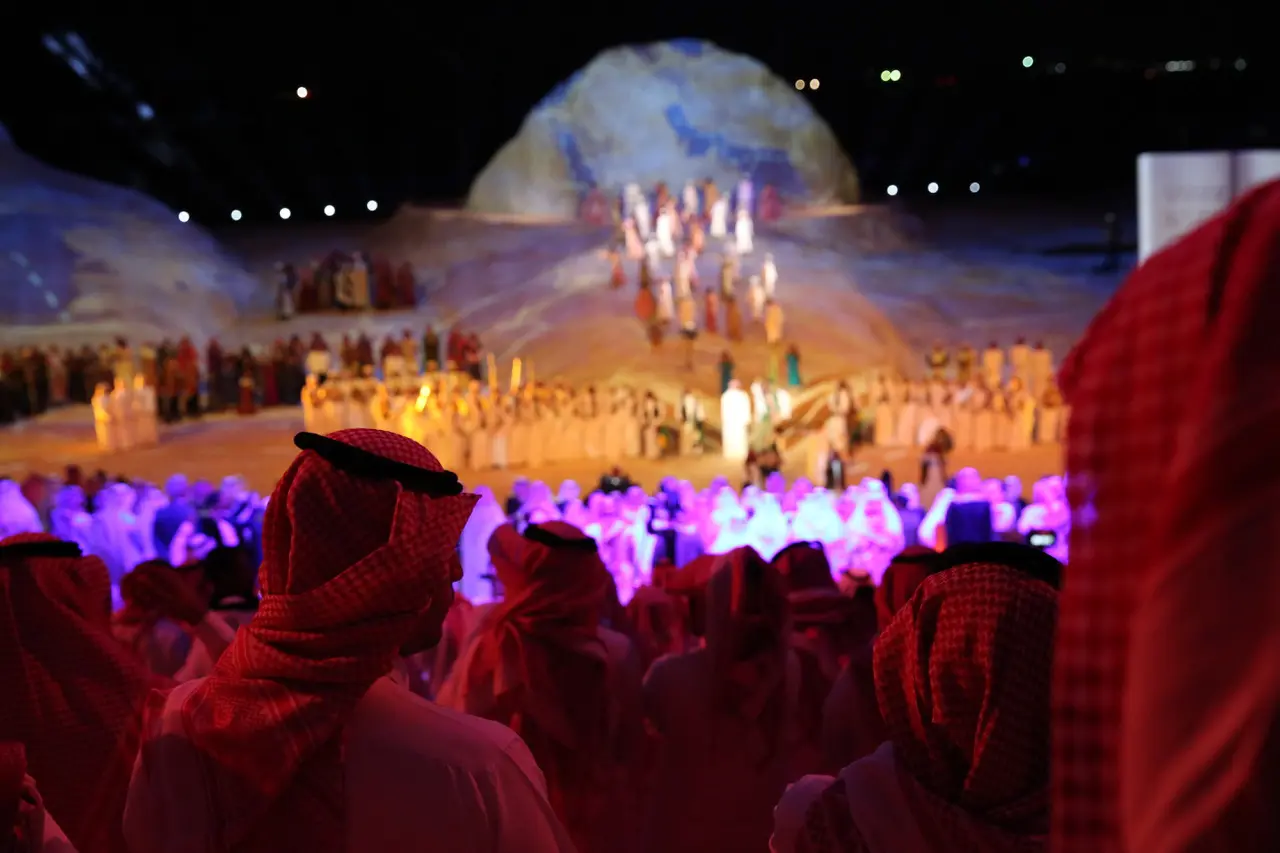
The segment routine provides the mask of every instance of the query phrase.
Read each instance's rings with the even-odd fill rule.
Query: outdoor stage
[[[244,475],[254,490],[268,493],[296,453],[291,437],[302,428],[301,409],[277,409],[251,416],[219,415],[173,426],[161,426],[160,446],[111,454],[98,451],[89,408],[81,406],[63,409],[26,424],[0,432],[0,476],[20,478],[31,472],[59,475],[66,465],[76,464],[89,473],[101,468],[110,475],[142,478],[160,485],[174,472],[215,481],[232,474]],[[702,488],[715,476],[726,476],[735,484],[744,479],[742,466],[711,455],[649,460],[627,460],[622,467],[635,481],[651,490],[662,476],[678,476]],[[955,453],[949,463],[952,470],[972,464],[986,476],[1018,475],[1027,485],[1038,477],[1063,471],[1061,453],[1058,446],[1044,446],[1021,452]],[[503,497],[516,477],[545,481],[554,489],[562,480],[573,479],[586,488],[594,484],[609,465],[600,460],[585,460],[510,471],[458,472],[469,489],[484,484]],[[867,448],[858,452],[850,480],[878,475],[887,467],[897,483],[919,479],[919,453],[913,450]],[[783,467],[788,479],[806,475],[804,457],[795,453]]]

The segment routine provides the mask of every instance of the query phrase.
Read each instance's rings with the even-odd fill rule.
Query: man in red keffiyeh
[[[553,521],[527,527],[523,534],[510,525],[499,526],[490,539],[489,552],[505,597],[482,617],[469,648],[457,665],[437,700],[442,704],[508,725],[526,740],[547,776],[551,801],[575,840],[579,853],[626,851],[634,841],[628,770],[639,752],[643,729],[640,708],[641,671],[629,640],[599,624],[607,599],[609,574],[599,556],[596,542],[570,523]]]
[[[279,481],[265,517],[260,609],[250,624],[242,628],[210,677],[190,682],[151,703],[124,822],[132,853],[389,851],[431,847],[452,851],[561,849],[562,833],[544,798],[542,778],[523,744],[508,729],[441,710],[388,679],[398,655],[419,652],[437,643],[459,571],[456,545],[475,501],[421,444],[388,432],[356,428],[322,436],[303,433],[294,440],[302,451]],[[517,832],[543,846],[518,846],[512,840]]]
[[[845,767],[834,781],[829,777],[805,777],[789,790],[776,809],[773,849],[780,853],[1025,853],[1044,849],[1049,821],[1049,718],[1050,671],[1058,595],[1053,585],[1062,567],[1043,553],[1024,545],[986,543],[948,552],[952,566],[927,577],[876,640],[874,651],[874,683],[887,738],[874,753]]]
[[[107,569],[99,558],[82,556],[79,547],[44,534],[23,534],[0,541],[0,740],[24,744],[28,772],[38,779],[43,799],[81,853],[123,853],[127,850],[120,828],[130,772],[138,745],[140,720],[147,692],[172,683],[151,673],[112,638],[110,622],[111,588]]]
[[[1280,694],[1280,574],[1267,556],[1280,525],[1280,394],[1280,181],[1256,189],[1142,265],[1096,318],[1061,370],[1060,384],[1072,408],[1067,444],[1068,490],[1074,515],[1056,653],[1053,710],[1053,849],[1062,853],[1096,853],[1280,849],[1280,824],[1275,819],[1280,743],[1273,733]]]

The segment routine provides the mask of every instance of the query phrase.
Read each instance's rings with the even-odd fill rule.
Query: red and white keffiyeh
[[[1274,434],[1280,419],[1280,336],[1280,181],[1257,189],[1138,267],[1096,319],[1061,368],[1060,383],[1071,408],[1067,445],[1068,491],[1072,506],[1071,559],[1063,591],[1055,661],[1053,708],[1053,849],[1059,853],[1119,853],[1122,849],[1119,803],[1120,729],[1132,616],[1140,586],[1155,566],[1203,573],[1207,584],[1230,583],[1212,570],[1233,541],[1250,542],[1263,531],[1248,524],[1274,499],[1256,486],[1280,468],[1280,446]]]
[[[186,735],[202,758],[220,838],[209,840],[209,849],[241,851],[299,849],[321,852],[342,849],[345,840],[341,730],[370,685],[390,672],[399,650],[410,638],[431,603],[432,593],[447,587],[457,562],[456,545],[477,498],[462,491],[431,453],[415,441],[384,431],[354,428],[323,437],[303,435],[296,440],[303,448],[273,491],[263,524],[264,558],[260,573],[261,603],[253,621],[241,629],[212,674],[190,693],[181,710]],[[442,492],[414,481],[451,478],[454,487]],[[159,724],[158,716],[148,719],[148,737]]]

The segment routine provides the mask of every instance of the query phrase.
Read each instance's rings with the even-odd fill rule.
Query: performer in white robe
[[[308,377],[327,376],[333,369],[333,360],[331,354],[325,349],[313,348],[307,353],[304,363],[305,371]]]
[[[515,407],[515,400],[509,396],[503,396],[495,405],[493,411],[495,415],[492,431],[491,461],[494,466],[500,469],[508,468],[508,449],[511,429],[514,421]]]
[[[972,439],[971,446],[974,451],[983,452],[990,450],[994,445],[994,414],[992,410],[992,391],[984,384],[979,384],[972,395],[970,406],[972,414]]]
[[[874,411],[874,417],[873,442],[875,446],[883,448],[892,446],[894,442],[894,412],[889,389],[882,379],[877,390],[877,400]]]
[[[648,200],[641,196],[636,199],[632,214],[636,224],[637,232],[641,240],[646,242],[650,239],[653,228],[653,220]]]
[[[1031,350],[1027,344],[1025,338],[1019,337],[1009,351],[1008,359],[1012,377],[1022,381],[1024,387],[1030,382]]]
[[[307,373],[301,395],[301,406],[305,431],[322,435],[318,409],[320,401],[319,396],[320,389],[318,375],[314,373]]]
[[[655,236],[660,251],[663,257],[670,258],[675,255],[676,249],[674,238],[674,224],[673,219],[674,215],[669,208],[662,208],[657,215],[655,225]]]
[[[631,218],[627,218],[623,223],[624,242],[627,256],[629,260],[637,261],[644,257],[644,251],[643,242],[638,233],[635,220]]]
[[[1009,442],[1012,425],[1011,415],[1008,406],[1008,399],[1005,392],[1002,388],[997,388],[992,391],[991,400],[992,449],[1001,451],[1009,449]]]
[[[675,314],[675,309],[673,288],[671,280],[663,277],[659,284],[656,311],[656,319],[658,323],[665,325],[671,322]]]
[[[692,296],[692,284],[696,274],[694,266],[694,259],[692,250],[687,249],[680,252],[675,268],[674,281],[675,295],[676,299],[683,299]]]
[[[132,393],[123,378],[116,378],[114,387],[109,396],[108,406],[112,417],[112,423],[116,426],[115,450],[127,450],[133,448],[136,444]]]
[[[853,407],[853,394],[847,382],[841,381],[828,398],[828,416],[824,424],[823,430],[829,450],[843,454],[847,452],[849,444],[849,417]]]
[[[468,454],[468,466],[471,471],[484,471],[493,467],[492,453],[493,441],[492,433],[489,427],[487,415],[477,398],[473,404],[470,403],[466,419]]]
[[[984,352],[982,358],[982,374],[988,389],[995,389],[1003,386],[1004,380],[1003,376],[1005,358],[1004,353],[994,340]]]
[[[1028,389],[1034,399],[1040,399],[1054,378],[1054,367],[1052,353],[1045,346],[1043,342],[1038,341],[1032,349],[1029,358],[1029,380]]]
[[[791,394],[786,388],[771,386],[769,397],[773,403],[774,423],[781,423],[790,419],[793,411]]]
[[[394,423],[392,411],[391,396],[388,386],[384,383],[378,383],[369,405],[371,419],[375,429],[395,432],[398,425]],[[305,421],[305,407],[304,409],[304,423]]]
[[[132,397],[133,420],[135,427],[138,446],[149,447],[155,446],[159,443],[158,430],[158,410],[155,390],[146,384],[145,377],[137,374],[134,378],[134,387]]]
[[[658,241],[655,237],[651,237],[644,243],[644,249],[647,266],[651,273],[656,274],[661,268],[661,249]]]
[[[693,181],[687,181],[682,193],[683,213],[689,216],[698,216],[700,212],[700,199],[697,187]]]
[[[751,397],[741,386],[737,380],[732,380],[721,398],[722,449],[724,458],[735,461],[745,461],[749,453],[749,433],[751,421]]]
[[[623,458],[638,458],[642,453],[642,441],[643,425],[639,409],[639,402],[634,398],[634,393],[629,391],[623,401],[624,422],[623,453]]]
[[[747,255],[753,253],[754,239],[754,231],[753,222],[746,210],[739,210],[736,215],[734,240],[736,250],[739,255]]]
[[[776,286],[778,273],[772,253],[765,253],[761,269],[761,278],[763,286],[765,299],[771,300],[776,298]]]
[[[96,439],[99,449],[105,451],[114,451],[118,449],[116,425],[113,421],[109,389],[107,383],[98,383],[91,401],[91,405],[93,413]]]
[[[750,386],[753,415],[753,423],[758,424],[766,422],[769,417],[769,408],[765,393],[765,385],[762,379],[757,378]]]
[[[1052,444],[1060,441],[1062,414],[1062,399],[1056,385],[1051,379],[1045,392],[1041,395],[1040,404],[1037,409],[1036,444]]]
[[[760,276],[750,276],[748,284],[747,295],[752,322],[759,322],[763,320],[766,297]]]
[[[949,428],[952,434],[954,449],[972,449],[973,419],[973,413],[971,407],[971,401],[975,388],[974,383],[970,382],[963,386],[953,386],[949,399],[950,423]]]
[[[1010,427],[1008,448],[1015,451],[1029,449],[1032,443],[1035,424],[1036,401],[1019,379],[1015,378],[1011,382],[1008,396],[1010,409]]]
[[[899,447],[910,447],[914,445],[918,426],[918,408],[912,386],[907,383],[900,392],[901,398],[901,404],[898,410],[895,424],[896,430],[895,445]]]
[[[711,238],[722,240],[728,236],[727,223],[729,211],[729,202],[727,198],[722,196],[711,205],[709,233]]]
[[[523,415],[528,432],[528,441],[526,461],[527,467],[534,471],[543,466],[547,457],[548,434],[548,423],[547,414],[543,406],[537,400],[529,399],[523,402],[524,409]]]

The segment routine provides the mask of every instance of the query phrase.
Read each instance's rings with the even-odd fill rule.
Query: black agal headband
[[[83,556],[80,546],[72,542],[57,540],[32,540],[11,543],[7,545],[0,545],[0,558],[7,559],[46,558],[77,559]]]
[[[356,477],[378,480],[394,480],[410,491],[423,493],[433,498],[456,496],[462,493],[463,488],[456,474],[449,471],[435,471],[384,457],[358,447],[318,434],[302,432],[294,436],[294,444],[301,450],[313,451],[335,468]]]
[[[586,536],[579,538],[569,538],[563,537],[539,525],[530,525],[523,531],[523,536],[528,539],[550,548],[560,548],[593,553],[598,552],[598,546],[595,540]]]

